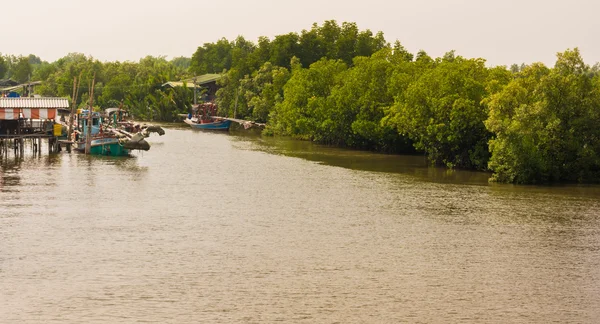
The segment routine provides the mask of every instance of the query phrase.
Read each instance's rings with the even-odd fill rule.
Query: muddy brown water
[[[429,167],[422,156],[392,156],[324,147],[297,141],[238,133],[205,133],[170,125],[165,136],[148,138],[152,148],[131,158],[90,157],[73,153],[0,159],[0,323],[273,323],[435,323],[439,322],[502,323],[596,323],[600,317],[600,188],[596,186],[565,186],[541,187],[488,184],[486,173],[455,171]]]

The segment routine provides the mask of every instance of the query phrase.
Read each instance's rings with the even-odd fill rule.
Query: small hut
[[[199,90],[201,89],[205,90],[202,95],[202,97],[198,99],[208,102],[214,101],[216,97],[216,93],[219,87],[216,82],[224,76],[220,74],[204,74],[191,79],[180,81],[171,81],[163,84],[162,86],[171,88],[184,86],[184,84],[189,88],[195,88]]]

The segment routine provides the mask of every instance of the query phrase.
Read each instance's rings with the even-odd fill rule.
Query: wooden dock
[[[215,119],[222,120],[229,120],[233,122],[235,122],[241,125],[246,129],[252,128],[255,127],[262,129],[266,127],[266,123],[259,123],[252,121],[240,119],[225,117],[214,116]],[[188,114],[178,114],[178,117],[185,118],[183,119],[188,118]]]
[[[61,148],[58,139],[52,135],[40,134],[10,134],[8,135],[0,135],[0,157],[7,157],[10,151],[16,156],[24,157],[25,151],[25,145],[27,142],[31,142],[31,148],[34,155],[42,153],[43,140],[47,140],[48,153],[51,154],[59,152]]]
[[[261,129],[264,129],[266,126],[266,124],[262,123],[257,123],[257,122],[239,119],[231,118],[222,118],[225,120],[230,120],[230,121],[238,123],[244,127],[244,129],[248,129],[250,128],[257,127]]]

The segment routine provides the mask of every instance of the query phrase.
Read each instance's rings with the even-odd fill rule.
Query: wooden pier
[[[235,122],[243,126],[245,130],[253,127],[261,128],[259,129],[264,129],[266,126],[266,124],[262,123],[257,123],[257,122],[239,119],[233,118],[223,118],[221,119],[229,120],[233,122]]]
[[[15,97],[0,98],[0,157],[7,156],[10,152],[14,152],[15,156],[24,156],[26,144],[31,143],[31,149],[34,154],[41,154],[43,146],[45,141],[47,148],[49,154],[60,152],[61,149],[58,137],[62,135],[62,126],[56,122],[58,115],[58,110],[65,110],[70,108],[68,99],[64,98],[30,97],[20,97]]]
[[[48,154],[52,154],[60,152],[61,149],[59,140],[55,137],[50,135],[36,134],[24,134],[22,135],[0,135],[0,158],[8,156],[9,152],[13,152],[14,155],[18,157],[23,157],[25,154],[25,149],[26,143],[30,142],[33,155],[42,154],[43,142],[46,142],[46,146],[48,147]]]

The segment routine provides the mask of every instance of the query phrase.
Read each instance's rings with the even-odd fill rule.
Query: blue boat
[[[220,119],[216,118],[208,120],[200,120],[187,118],[183,121],[195,129],[206,130],[219,130],[228,131],[231,125],[231,120],[225,119]]]
[[[228,131],[231,125],[231,120],[221,117],[217,117],[218,110],[217,105],[213,102],[207,102],[199,104],[194,104],[192,108],[194,113],[189,114],[187,118],[183,121],[195,129],[206,130],[219,130]]]

